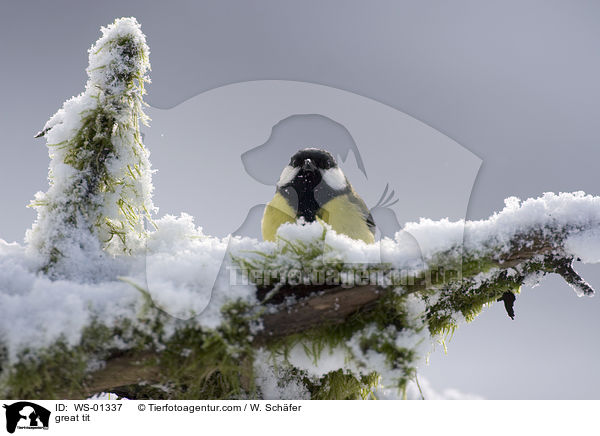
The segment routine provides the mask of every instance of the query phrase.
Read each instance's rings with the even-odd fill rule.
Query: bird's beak
[[[305,160],[303,165],[302,168],[305,171],[309,172],[313,172],[318,169],[314,162],[309,158]]]

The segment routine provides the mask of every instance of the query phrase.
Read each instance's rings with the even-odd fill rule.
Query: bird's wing
[[[352,189],[346,193],[335,197],[323,205],[317,213],[317,216],[330,225],[336,232],[347,235],[354,239],[362,240],[368,243],[374,242],[375,230],[374,220],[364,202]]]
[[[376,226],[372,215],[365,203],[360,196],[356,193],[352,187],[350,187],[350,193],[348,196],[351,202],[356,205],[360,212],[363,216],[371,233],[375,236],[376,230]]]

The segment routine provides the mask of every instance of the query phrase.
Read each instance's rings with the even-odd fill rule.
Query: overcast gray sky
[[[21,241],[35,214],[25,207],[37,190],[45,190],[48,159],[44,142],[32,138],[65,99],[82,91],[86,78],[87,50],[99,36],[99,28],[120,16],[137,16],[151,46],[152,81],[146,101],[156,109],[170,109],[201,93],[223,85],[251,80],[293,80],[331,86],[379,101],[429,125],[483,160],[468,205],[467,218],[484,218],[503,207],[503,199],[512,195],[525,198],[549,191],[583,191],[600,196],[597,172],[600,108],[600,4],[592,1],[386,1],[368,2],[194,1],[158,4],[124,1],[0,1],[0,197],[2,201],[0,239]],[[450,387],[492,398],[599,398],[600,374],[595,370],[600,359],[599,299],[580,299],[560,280],[548,277],[538,289],[524,289],[516,304],[517,319],[510,322],[500,304],[493,306],[471,324],[461,327],[448,345],[448,356],[439,349],[431,356],[430,366],[420,371],[439,389]],[[600,268],[578,266],[586,279],[600,288]],[[157,174],[157,205],[161,199],[178,195],[162,188]],[[208,151],[199,147],[189,159],[206,159]],[[152,163],[160,170],[160,158]]]

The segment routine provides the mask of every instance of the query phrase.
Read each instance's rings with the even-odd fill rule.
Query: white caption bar
[[[354,434],[369,435],[382,430],[390,434],[500,435],[565,434],[580,434],[597,431],[596,414],[600,406],[600,401],[366,401],[176,401],[141,400],[137,401],[32,401],[0,400],[5,407],[0,411],[0,434],[31,435],[66,435],[147,434],[200,434],[217,431],[224,434],[289,435]]]

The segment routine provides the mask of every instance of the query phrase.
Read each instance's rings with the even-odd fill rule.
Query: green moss
[[[174,336],[167,341],[165,351],[161,353],[160,362],[165,383],[169,386],[169,397],[180,399],[228,399],[254,397],[256,393],[252,366],[254,350],[251,343],[250,321],[253,317],[248,315],[248,307],[239,302],[233,302],[223,308],[224,322],[218,329],[203,331],[192,325],[187,326],[177,331]]]
[[[96,320],[83,330],[80,341],[75,345],[69,345],[64,338],[60,338],[51,345],[41,349],[24,349],[18,355],[15,363],[10,364],[6,358],[0,368],[0,397],[11,398],[56,399],[68,397],[79,397],[87,390],[86,385],[93,367],[111,356],[123,354],[122,343],[127,344],[127,351],[134,352],[155,348],[163,339],[163,315],[155,311],[148,316],[136,320],[122,319],[117,326],[109,327]],[[121,344],[115,348],[115,339]]]
[[[131,181],[116,179],[110,172],[108,166],[111,160],[118,158],[114,144],[114,139],[124,127],[116,120],[117,110],[110,105],[104,104],[82,113],[82,126],[69,141],[62,146],[67,149],[63,162],[78,170],[77,176],[73,179],[74,192],[64,204],[47,204],[48,209],[59,208],[67,211],[66,223],[73,227],[79,227],[81,216],[93,220],[87,223],[89,232],[94,232],[94,228],[103,228],[108,237],[102,243],[107,244],[115,237],[119,239],[123,248],[127,247],[126,236],[131,231],[139,232],[145,215],[144,211],[138,210],[128,198],[121,196],[117,201],[117,206],[121,212],[122,220],[109,219],[101,213],[103,198],[107,193],[113,193],[122,185],[138,179],[141,175],[140,171],[129,171]],[[50,265],[56,262],[61,256],[59,251],[53,247],[56,252],[50,259]],[[139,114],[134,114],[135,119]]]
[[[59,341],[51,347],[42,351],[38,351],[33,355],[30,350],[26,350],[18,355],[18,363],[9,369],[9,376],[3,377],[2,390],[2,396],[11,399],[24,398],[47,399],[58,399],[58,393],[66,391],[75,391],[81,388],[85,376],[86,364],[86,355],[78,349],[69,347],[64,341]]]
[[[357,400],[374,398],[373,392],[377,387],[379,380],[379,375],[375,372],[370,373],[369,375],[358,377],[341,369],[329,372],[317,381],[313,381],[306,376],[303,381],[311,395],[311,399],[320,400]]]
[[[50,346],[40,350],[24,349],[17,357],[17,363],[11,366],[5,365],[2,369],[0,380],[0,395],[7,398],[59,399],[74,392],[80,392],[83,388],[88,371],[88,364],[93,356],[99,358],[111,352],[107,347],[113,337],[114,331],[105,326],[95,323],[84,331],[80,343],[76,346],[70,346],[63,337]]]
[[[348,341],[359,335],[360,348],[364,355],[371,351],[384,355],[388,367],[402,375],[396,381],[398,390],[403,390],[410,379],[414,377],[417,356],[415,350],[397,346],[396,339],[400,333],[408,331],[417,335],[421,328],[415,329],[415,320],[409,319],[405,301],[409,296],[388,290],[370,310],[356,312],[348,317],[342,324],[323,324],[318,327],[271,342],[267,346],[275,361],[287,361],[291,349],[298,345],[302,346],[307,356],[312,359],[316,366],[324,350],[345,349],[351,358],[353,353],[347,346]],[[298,378],[309,390],[312,398],[362,398],[370,396],[377,384],[379,373],[370,372],[365,368],[369,376],[352,374],[341,370],[330,373],[315,381],[305,377]]]
[[[439,298],[436,303],[428,307],[427,314],[427,321],[431,335],[446,335],[454,332],[457,326],[454,313],[460,313],[468,323],[481,313],[484,306],[495,303],[506,291],[519,292],[525,276],[517,274],[511,275],[505,270],[500,270],[482,283],[477,283],[471,279],[466,279],[462,282],[441,291]]]

